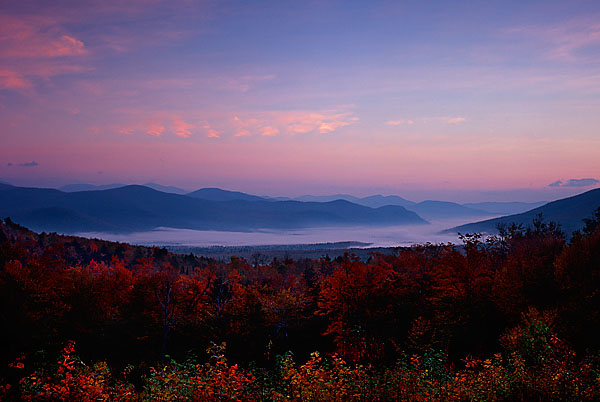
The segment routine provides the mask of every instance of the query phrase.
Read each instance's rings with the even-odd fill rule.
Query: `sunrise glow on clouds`
[[[600,179],[600,135],[600,5],[596,2],[504,2],[502,10],[475,2],[432,3],[342,2],[284,4],[280,2],[136,1],[25,2],[11,0],[0,4],[0,120],[3,146],[0,152],[0,179],[14,184],[55,186],[75,182],[107,183],[152,181],[194,189],[209,185],[272,195],[297,195],[305,193],[351,192],[360,195],[382,192],[416,198],[456,198],[457,191],[475,196],[478,191],[530,191],[528,198],[546,199],[591,188],[598,183],[589,180],[587,187],[549,186],[574,179]],[[19,166],[35,160],[38,166]]]

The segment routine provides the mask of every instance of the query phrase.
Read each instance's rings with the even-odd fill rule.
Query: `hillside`
[[[188,253],[184,254],[168,252],[167,248],[142,246],[124,243],[66,235],[61,235],[54,233],[36,233],[8,219],[0,219],[0,267],[6,262],[3,253],[2,246],[4,242],[20,248],[32,255],[45,255],[55,260],[58,266],[70,266],[85,265],[91,262],[110,264],[116,257],[127,269],[132,269],[143,260],[151,261],[156,269],[165,264],[179,267],[182,272],[190,272],[195,268],[209,266],[215,260],[195,254]]]
[[[600,207],[600,189],[594,189],[581,194],[552,202],[546,204],[523,213],[506,216],[463,225],[449,229],[447,230],[452,232],[471,233],[475,232],[492,233],[497,232],[498,225],[509,225],[513,223],[525,225],[530,225],[535,217],[541,214],[545,221],[552,221],[560,224],[562,229],[568,236],[574,231],[582,228],[584,225],[583,219],[591,217],[594,211]]]

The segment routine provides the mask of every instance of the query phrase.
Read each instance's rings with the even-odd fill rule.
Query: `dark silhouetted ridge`
[[[573,231],[580,229],[584,226],[583,219],[591,217],[593,213],[600,205],[600,189],[594,189],[578,195],[551,202],[539,207],[526,212],[459,226],[449,229],[447,231],[466,233],[480,232],[485,233],[496,233],[498,225],[509,225],[513,223],[524,225],[530,225],[537,216],[541,214],[545,221],[552,221],[558,223],[567,236],[571,235]]]

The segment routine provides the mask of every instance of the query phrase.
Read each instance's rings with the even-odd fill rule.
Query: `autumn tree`
[[[393,314],[394,299],[395,295],[394,282],[397,276],[390,265],[373,265],[362,263],[358,257],[346,255],[333,273],[323,281],[318,303],[319,309],[316,313],[328,317],[329,323],[326,332],[334,337],[339,353],[351,360],[356,361],[366,358],[381,358],[385,346],[385,334],[389,328],[389,319]]]

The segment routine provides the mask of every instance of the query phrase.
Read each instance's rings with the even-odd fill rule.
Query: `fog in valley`
[[[160,228],[150,231],[120,234],[92,232],[78,233],[77,235],[90,238],[97,238],[140,245],[204,247],[219,246],[245,246],[290,245],[346,242],[357,242],[364,243],[361,247],[388,247],[407,246],[429,242],[433,243],[450,242],[457,243],[459,240],[457,234],[439,233],[445,229],[478,220],[481,218],[465,218],[461,219],[433,221],[428,225],[379,226],[381,227],[365,226],[304,228],[291,230],[273,230],[269,229],[244,232],[235,232],[165,228]]]

